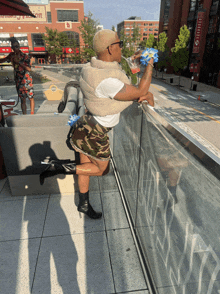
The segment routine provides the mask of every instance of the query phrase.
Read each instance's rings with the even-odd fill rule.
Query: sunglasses
[[[117,42],[111,44],[111,45],[118,44],[119,44],[119,47],[122,48],[123,46],[123,41],[122,40]]]

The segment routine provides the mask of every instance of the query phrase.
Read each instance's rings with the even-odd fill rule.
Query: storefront
[[[73,54],[77,54],[75,48],[83,45],[83,41],[80,34],[79,27],[84,17],[84,1],[59,1],[37,0],[25,0],[33,14],[37,17],[35,19],[28,16],[4,16],[0,15],[0,56],[4,57],[11,52],[11,45],[9,38],[13,36],[17,38],[23,52],[28,53],[32,56],[32,63],[46,63],[51,60],[51,56],[48,55],[42,35],[46,32],[46,27],[50,29],[56,30],[59,32],[65,32],[70,40],[73,44],[68,48],[63,48],[63,55],[61,59],[65,60],[70,59]]]

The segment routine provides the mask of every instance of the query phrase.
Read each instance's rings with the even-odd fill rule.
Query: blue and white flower
[[[79,116],[78,116],[74,114],[75,115],[70,115],[68,123],[69,126],[73,126],[73,124],[81,117]]]
[[[146,66],[152,57],[153,59],[154,57],[154,63],[157,62],[158,62],[158,50],[153,48],[148,48],[142,52],[141,58],[140,60],[141,64]]]

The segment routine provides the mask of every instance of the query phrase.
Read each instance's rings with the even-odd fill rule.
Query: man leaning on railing
[[[70,143],[75,150],[80,153],[80,164],[76,165],[75,163],[67,164],[62,164],[56,161],[52,161],[46,170],[39,177],[42,185],[45,178],[59,174],[78,174],[79,196],[79,200],[78,211],[82,212],[94,219],[100,218],[103,214],[94,211],[89,202],[89,186],[90,176],[101,176],[107,174],[109,170],[110,154],[110,149],[108,133],[111,129],[119,123],[120,112],[132,104],[132,101],[136,100],[140,103],[145,100],[152,106],[154,106],[154,99],[152,94],[149,90],[152,77],[153,65],[154,61],[152,57],[145,69],[145,70],[138,87],[131,85],[129,80],[119,64],[122,57],[121,52],[123,44],[116,33],[110,30],[101,30],[94,35],[93,44],[97,57],[93,57],[90,62],[83,68],[80,80],[80,86],[84,96],[84,102],[88,111],[75,123],[70,136]],[[140,54],[136,54],[133,58],[140,58]]]

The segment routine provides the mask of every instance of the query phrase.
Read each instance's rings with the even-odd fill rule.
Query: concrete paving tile
[[[1,258],[0,265],[0,294],[10,294],[14,293],[19,294],[30,294],[30,291],[33,280],[36,263],[40,242],[40,237],[35,239],[30,239],[11,241],[4,242],[0,242],[0,254]]]
[[[114,288],[109,256],[105,232],[95,232],[97,233],[78,234],[63,236],[59,236],[43,238],[38,261],[33,289],[33,294],[46,293],[85,294],[89,294],[93,293],[97,294],[110,293],[115,293]]]
[[[81,214],[77,211],[78,199],[78,193],[76,199],[74,195],[70,196],[57,195],[50,198],[45,225],[44,232],[44,236],[52,236],[70,234],[84,233],[87,232],[104,231],[105,229],[104,222],[103,218],[98,220],[94,220],[90,219],[82,213]],[[96,211],[102,211],[100,198],[100,194],[95,192],[90,192],[90,200],[91,204]]]
[[[149,291],[148,290],[138,291],[134,290],[136,291],[127,292],[123,292],[123,294],[149,294]]]
[[[140,264],[134,243],[130,230],[131,229],[121,229],[117,230],[107,231],[107,235],[109,246],[110,253],[114,279],[116,290],[116,292],[131,291],[147,289],[147,287]]]
[[[48,199],[29,199],[25,196],[23,200],[3,201],[0,206],[0,241],[4,241],[29,238],[40,237],[42,236],[43,227],[45,218]]]
[[[102,202],[103,204],[104,216],[106,228],[106,230],[118,229],[123,228],[129,228],[129,226],[126,215],[125,214],[121,198],[119,192],[115,191],[111,191],[113,192],[109,192],[101,193]]]
[[[99,178],[101,177],[90,177],[90,184],[89,186],[90,192],[95,191],[99,192],[100,191],[99,184]]]
[[[108,174],[104,176],[100,177],[98,177],[99,182],[100,186],[100,190],[101,192],[112,191],[118,191],[118,187],[116,181],[113,170],[111,164],[110,166],[110,170]]]

